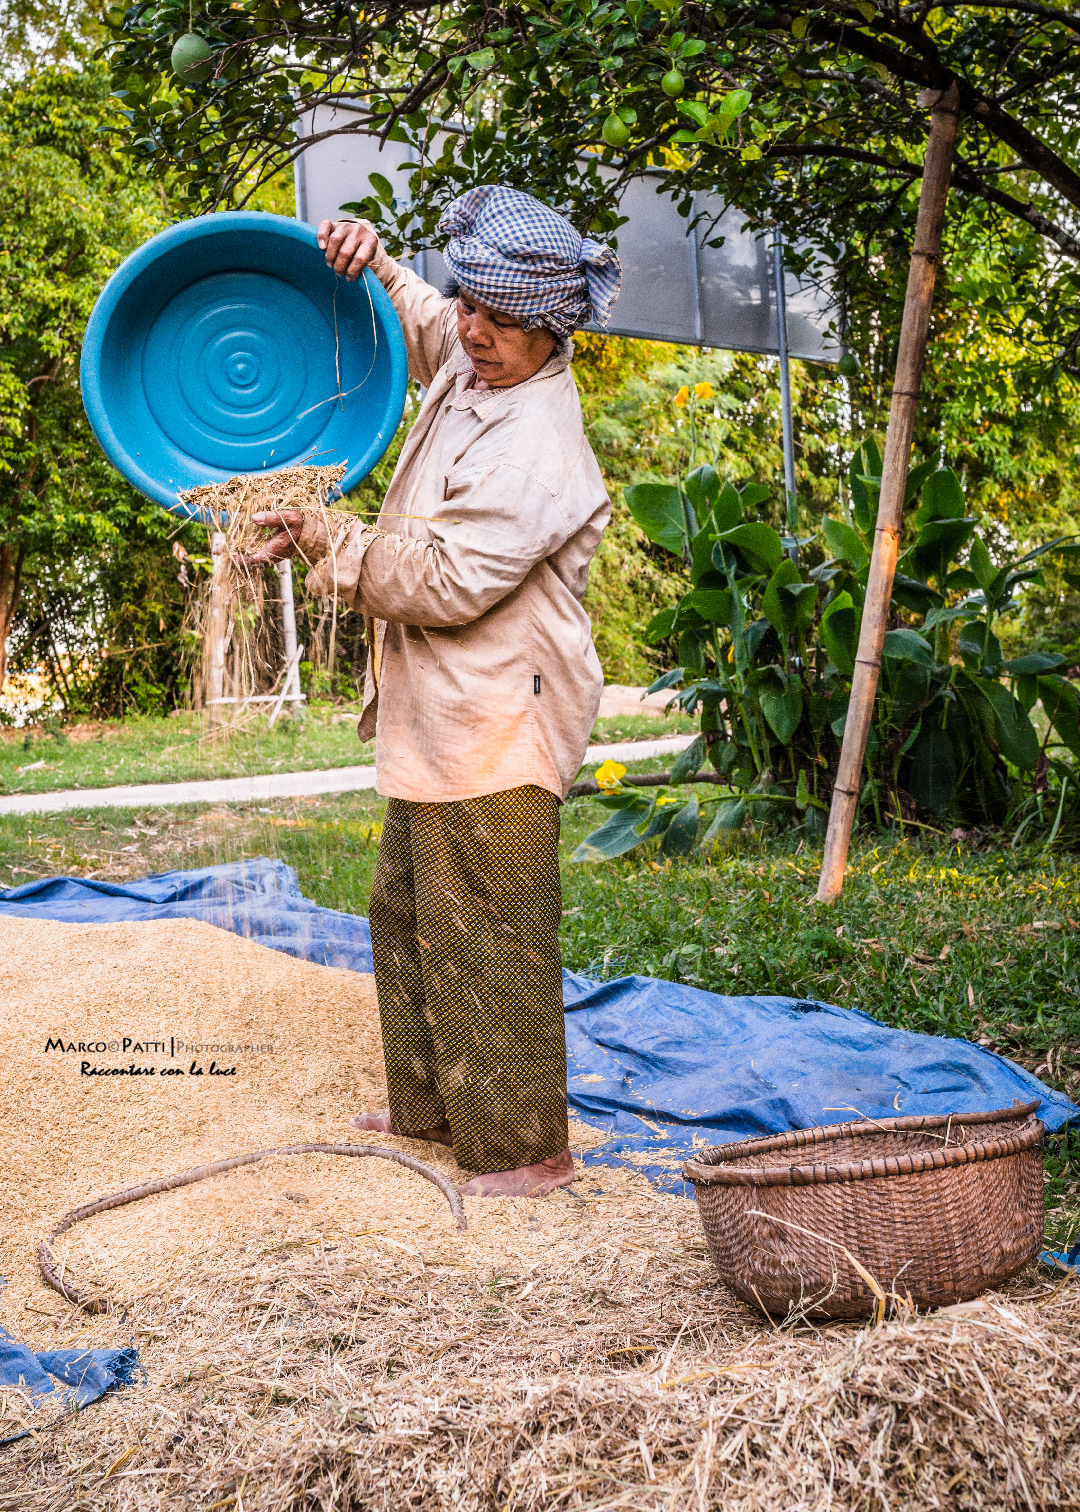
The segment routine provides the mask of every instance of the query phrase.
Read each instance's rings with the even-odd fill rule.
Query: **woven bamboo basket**
[[[919,1308],[938,1307],[969,1298],[1012,1277],[1039,1251],[1043,1237],[1042,1123],[1033,1116],[1039,1101],[980,1114],[901,1118],[818,1127],[710,1148],[684,1166],[684,1177],[693,1183],[709,1249],[721,1278],[741,1299],[779,1316],[798,1308],[809,1317],[843,1319],[866,1317],[901,1300]]]

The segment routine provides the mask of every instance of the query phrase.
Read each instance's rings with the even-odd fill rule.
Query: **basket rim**
[[[917,1174],[1009,1157],[1041,1144],[1046,1126],[1032,1115],[1042,1099],[1023,1104],[1015,1103],[1011,1108],[970,1115],[932,1115],[821,1126],[712,1147],[683,1165],[683,1178],[697,1185],[806,1186]],[[954,1120],[966,1125],[1025,1121],[1016,1132],[985,1141],[973,1141],[915,1153],[882,1155],[834,1164],[823,1162],[766,1167],[740,1165],[736,1163],[749,1156],[788,1149],[795,1150],[824,1145],[856,1133],[862,1137],[936,1129],[948,1126]]]

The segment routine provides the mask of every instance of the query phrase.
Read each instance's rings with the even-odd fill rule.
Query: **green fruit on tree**
[[[602,129],[602,135],[605,142],[612,147],[618,149],[624,148],[630,140],[630,132],[628,126],[616,113],[612,113],[605,119]]]
[[[209,78],[212,70],[213,51],[203,37],[194,33],[188,33],[181,36],[174,45],[171,55],[171,66],[174,73],[186,83],[200,83]]]
[[[683,94],[685,85],[684,77],[677,69],[673,68],[661,78],[661,88],[666,95],[671,98],[678,98]]]
[[[860,364],[855,352],[844,352],[837,363],[837,371],[840,376],[850,378],[856,377],[860,370]]]

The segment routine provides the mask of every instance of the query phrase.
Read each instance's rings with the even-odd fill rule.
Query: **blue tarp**
[[[71,1409],[82,1408],[96,1401],[108,1391],[131,1383],[139,1366],[139,1353],[134,1347],[54,1350],[35,1353],[0,1327],[0,1386],[18,1389],[26,1393],[28,1409],[34,1410],[46,1403],[59,1402]],[[2,1445],[27,1436],[29,1430],[0,1440]]]
[[[587,1164],[632,1163],[663,1183],[678,1184],[679,1155],[701,1145],[864,1117],[984,1111],[1040,1098],[1039,1115],[1051,1131],[1080,1116],[1080,1109],[1013,1063],[967,1041],[888,1028],[863,1011],[793,998],[721,995],[637,975],[598,983],[564,972],[569,1100],[576,1118],[610,1135],[601,1147],[585,1153]],[[301,895],[294,870],[278,860],[260,858],[249,862],[166,874],[125,885],[56,877],[0,892],[0,914],[81,922],[197,917],[303,959],[364,972],[371,971],[370,933],[362,917],[318,907]]]

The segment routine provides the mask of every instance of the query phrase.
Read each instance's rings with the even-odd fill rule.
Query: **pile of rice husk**
[[[333,541],[356,516],[327,505],[346,469],[342,464],[330,466],[298,465],[272,472],[240,475],[221,482],[197,486],[182,495],[184,501],[199,509],[213,532],[224,535],[224,544],[216,554],[213,576],[204,582],[189,607],[185,628],[201,649],[200,685],[209,690],[215,644],[223,644],[229,665],[227,681],[231,696],[240,700],[271,688],[283,671],[276,627],[267,616],[266,574],[263,568],[251,568],[245,557],[269,539],[265,528],[254,523],[253,516],[259,512],[293,510],[320,518]],[[333,667],[336,632],[336,594],[329,641],[328,665]]]
[[[318,1156],[279,1157],[88,1219],[55,1243],[67,1276],[116,1300],[108,1316],[89,1316],[44,1287],[34,1249],[68,1208],[129,1185],[268,1144],[361,1139],[348,1119],[382,1100],[381,1054],[372,979],[291,959],[197,921],[87,926],[0,919],[3,1159],[0,1324],[35,1349],[137,1343],[144,1379],[78,1414],[44,1419],[33,1435],[0,1451],[0,1508],[31,1512],[79,1509],[437,1509],[441,1512],[563,1508],[746,1509],[1062,1508],[1080,1503],[1080,1316],[1075,1283],[1023,1276],[1007,1291],[924,1318],[903,1317],[876,1328],[770,1324],[743,1307],[715,1280],[692,1201],[658,1192],[633,1170],[587,1166],[574,1186],[537,1201],[467,1199],[468,1233],[457,1232],[443,1195],[421,1177],[387,1162]],[[248,1050],[46,1051],[46,1041],[123,1042],[245,1046]],[[80,1063],[182,1068],[183,1077],[82,1077]],[[388,1137],[389,1142],[458,1175],[448,1150]],[[0,1437],[28,1422],[24,1403],[7,1392]],[[575,1155],[599,1135],[574,1125]],[[237,1074],[210,1078],[210,1062]]]

